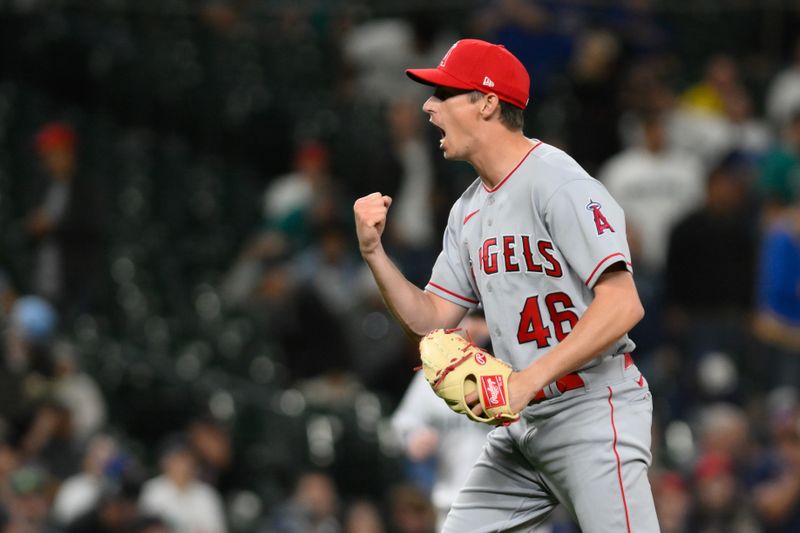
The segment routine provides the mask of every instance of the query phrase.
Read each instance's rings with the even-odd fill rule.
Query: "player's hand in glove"
[[[494,357],[452,330],[437,329],[424,336],[420,343],[420,353],[424,375],[436,394],[443,399],[451,409],[476,421],[493,425],[507,425],[517,420],[520,416],[511,410],[508,383],[513,371],[510,365]],[[476,392],[484,415],[475,414],[466,398]]]

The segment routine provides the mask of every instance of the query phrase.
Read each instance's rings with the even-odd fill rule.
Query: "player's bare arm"
[[[381,237],[385,228],[388,211],[392,201],[391,197],[376,192],[358,199],[354,205],[355,224],[361,254],[372,272],[385,303],[409,337],[416,341],[433,329],[455,327],[466,313],[466,309],[428,292],[423,291],[408,281],[405,277],[389,258],[382,245]]]
[[[608,348],[642,319],[644,313],[632,275],[619,264],[611,267],[600,277],[594,288],[595,298],[567,337],[546,354],[533,362],[526,368],[514,373],[509,380],[511,410],[518,412],[525,408],[538,390],[565,375],[583,366]],[[482,409],[476,395],[467,399],[476,414],[482,414]]]

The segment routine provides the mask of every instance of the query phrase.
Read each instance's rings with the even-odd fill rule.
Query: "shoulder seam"
[[[544,205],[543,210],[545,213],[548,211],[549,205],[552,200],[560,190],[568,185],[572,184],[579,181],[588,181],[592,182],[597,180],[588,175],[584,177],[579,177],[563,183],[556,188],[545,202]]]

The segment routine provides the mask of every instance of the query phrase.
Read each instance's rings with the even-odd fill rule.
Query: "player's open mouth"
[[[445,130],[442,128],[434,124],[435,127],[439,130],[440,134],[440,148],[443,144],[446,136]]]

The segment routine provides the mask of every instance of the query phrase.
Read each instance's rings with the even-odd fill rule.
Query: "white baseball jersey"
[[[489,189],[478,178],[452,207],[443,241],[443,249],[436,262],[426,290],[456,304],[469,308],[482,304],[491,333],[493,347],[497,356],[521,370],[565,338],[593,300],[593,286],[606,268],[620,261],[631,269],[623,211],[601,183],[587,174],[577,162],[561,150],[534,140],[532,148],[514,170],[493,189]],[[626,335],[583,368],[594,366],[610,355],[632,351],[635,345]]]

